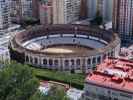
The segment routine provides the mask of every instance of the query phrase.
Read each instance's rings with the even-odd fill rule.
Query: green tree
[[[42,93],[38,91],[29,99],[32,100],[49,100],[47,96],[42,94]]]
[[[92,24],[101,25],[103,22],[103,18],[98,10],[95,17],[91,22]]]
[[[38,81],[34,76],[32,69],[26,65],[19,64],[14,62],[9,63],[11,64],[6,64],[4,68],[0,71],[0,100],[29,100],[29,99],[37,90],[39,83]]]
[[[69,100],[66,98],[66,94],[65,91],[62,87],[56,86],[52,86],[50,92],[48,93],[50,98],[52,98],[49,100]]]

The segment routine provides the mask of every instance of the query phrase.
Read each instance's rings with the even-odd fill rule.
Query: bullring
[[[106,57],[115,57],[119,54],[120,46],[120,40],[118,35],[117,34],[110,31],[107,31],[90,27],[85,25],[51,25],[45,26],[39,25],[41,26],[37,26],[30,28],[23,32],[16,34],[11,40],[9,48],[10,48],[11,58],[20,62],[23,63],[29,64],[40,68],[43,68],[55,70],[66,71],[81,72],[86,73],[91,70],[95,68],[94,66],[97,64],[101,63]]]

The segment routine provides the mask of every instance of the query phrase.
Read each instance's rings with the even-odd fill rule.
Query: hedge
[[[47,80],[55,81],[65,83],[71,85],[71,86],[79,89],[83,89],[84,85],[84,83],[85,75],[79,74],[73,74],[65,72],[54,71],[52,70],[42,69],[38,69],[34,68],[34,72],[36,76],[40,79]]]

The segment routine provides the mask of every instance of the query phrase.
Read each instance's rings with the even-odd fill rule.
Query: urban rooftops
[[[87,83],[99,86],[104,88],[108,88],[116,90],[121,91],[127,92],[132,94],[133,92],[133,62],[128,60],[119,59],[115,59],[111,58],[112,59],[106,59],[102,64],[98,65],[96,71],[92,72],[94,73],[89,74],[87,78],[86,79],[86,83]]]

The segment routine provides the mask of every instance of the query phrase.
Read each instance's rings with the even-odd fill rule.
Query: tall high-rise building
[[[86,19],[87,17],[87,0],[81,0],[80,15],[80,19]]]
[[[10,14],[9,5],[9,1],[7,0],[0,0],[0,30],[3,30],[8,28],[10,24]]]
[[[119,33],[122,39],[122,41],[124,44],[133,43],[133,0],[114,0],[113,15],[113,29],[114,31]]]
[[[88,16],[89,18],[94,19],[95,18],[97,13],[101,14],[99,15],[103,17],[103,21],[105,22],[110,21],[112,21],[112,13],[113,7],[112,9],[113,4],[113,0],[88,0]]]
[[[32,4],[33,16],[34,18],[39,19],[39,3],[41,0],[32,0]],[[46,0],[43,0],[44,1]]]
[[[80,8],[81,0],[54,0],[52,1],[53,13],[53,24],[65,24],[70,23],[79,19],[80,15]]]
[[[22,18],[21,19],[22,15],[22,13],[21,9],[22,11],[21,7],[22,9],[21,4],[21,0],[10,0],[10,11],[11,21],[20,22],[20,21]]]
[[[11,14],[11,19],[14,21],[18,21],[18,22],[22,20],[23,18],[32,17],[33,14],[31,13],[33,13],[32,8],[32,0],[11,0],[10,4]]]
[[[22,10],[22,15],[25,17],[31,17],[32,15],[32,0],[21,0]]]
[[[88,4],[87,8],[88,6],[88,18],[93,19],[94,19],[94,18],[96,15],[97,9],[96,4],[97,6],[97,0],[88,0],[87,4]]]
[[[40,23],[44,25],[45,24],[52,24],[52,17],[53,19],[52,15],[53,11],[52,13],[53,10],[52,7],[52,2],[48,1],[47,2],[45,1],[46,2],[43,1],[39,3],[39,15]]]

